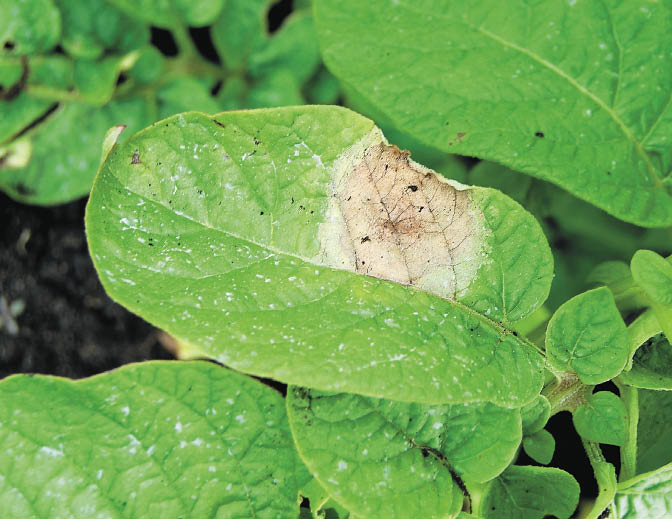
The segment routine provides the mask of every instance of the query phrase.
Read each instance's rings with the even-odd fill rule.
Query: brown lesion
[[[356,272],[405,284],[414,285],[455,298],[457,272],[455,267],[461,252],[467,253],[474,223],[468,211],[469,201],[467,193],[444,181],[434,173],[412,162],[408,153],[394,146],[378,143],[366,149],[363,156],[334,188],[352,246]]]

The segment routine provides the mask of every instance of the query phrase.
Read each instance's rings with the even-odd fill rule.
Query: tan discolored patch
[[[466,187],[449,181],[411,160],[408,153],[386,143],[379,131],[364,142],[341,157],[333,171],[332,191],[328,219],[320,229],[322,248],[320,261],[328,265],[407,285],[413,285],[442,297],[453,298],[471,282],[482,262],[484,246],[482,216],[471,200]]]

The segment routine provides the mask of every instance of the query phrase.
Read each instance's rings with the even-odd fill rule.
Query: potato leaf
[[[400,0],[395,2],[347,0],[315,0],[316,24],[325,62],[337,77],[366,97],[400,129],[444,151],[485,158],[551,182],[625,220],[645,226],[668,226],[672,224],[672,198],[670,191],[672,104],[668,103],[672,92],[672,31],[672,6],[665,2],[638,2],[562,1],[530,4],[524,0],[469,3],[455,0]]]
[[[668,464],[655,471],[645,473],[619,484],[615,499],[616,519],[663,519],[667,517],[672,506],[672,464]]]
[[[621,399],[613,393],[606,391],[600,391],[589,396],[584,404],[580,405],[573,415],[573,423],[579,435],[589,441],[619,446],[624,446],[626,439],[626,410]]]
[[[254,380],[207,362],[153,362],[126,366],[115,371],[78,381],[45,376],[11,376],[0,383],[0,507],[5,517],[75,517],[80,518],[153,517],[185,517],[270,518],[298,516],[298,475],[305,471],[296,457],[281,396],[275,391]]]
[[[633,360],[631,371],[624,371],[619,377],[624,383],[635,387],[656,390],[672,390],[672,346],[663,334],[658,334],[648,340],[640,347],[636,350]]]
[[[85,195],[89,191],[97,167],[100,161],[100,147],[106,132],[111,126],[124,123],[131,129],[139,129],[150,121],[145,102],[137,98],[120,101],[114,101],[93,111],[89,105],[75,103],[66,103],[49,116],[47,120],[28,134],[32,138],[33,154],[29,163],[25,168],[17,169],[0,170],[0,187],[16,199],[28,201],[34,204],[52,204],[65,202]]]
[[[365,397],[359,395],[324,393],[294,387],[290,390],[287,404],[290,424],[299,453],[313,474],[335,499],[352,512],[363,517],[411,517],[418,514],[428,517],[444,517],[452,511],[460,511],[462,504],[462,494],[452,477],[451,471],[469,480],[483,482],[494,478],[511,463],[521,440],[520,416],[518,410],[502,409],[490,404],[426,406]]]
[[[616,306],[612,295],[608,288],[601,287],[576,296],[560,306],[549,322],[546,334],[547,357],[552,366],[559,370],[574,370],[584,384],[599,384],[613,378],[622,371],[629,357],[629,346],[627,329]]]
[[[506,327],[538,307],[547,295],[551,277],[551,255],[539,226],[521,207],[497,191],[449,183],[386,142],[371,121],[342,108],[316,106],[226,113],[211,117],[195,113],[180,115],[156,124],[113,149],[100,171],[88,204],[87,225],[91,253],[105,287],[113,298],[206,355],[242,371],[323,390],[357,392],[371,396],[429,403],[488,401],[506,406],[523,406],[538,394],[542,383],[541,358],[535,349]]]
[[[523,447],[527,455],[535,461],[543,465],[547,465],[551,462],[555,449],[555,440],[553,436],[549,431],[543,429],[533,434],[528,436],[523,439]]]
[[[521,408],[521,413],[523,433],[526,435],[531,435],[543,429],[550,417],[551,408],[549,400],[544,395],[538,395],[534,401]]]
[[[560,519],[568,519],[578,504],[579,494],[579,486],[574,478],[566,472],[559,469],[553,468],[526,466],[511,466],[493,482],[485,496],[481,505],[481,516],[485,519],[542,519],[548,515],[552,515]]]
[[[0,49],[20,55],[29,55],[49,50],[56,45],[61,34],[61,15],[52,0],[0,0]]]

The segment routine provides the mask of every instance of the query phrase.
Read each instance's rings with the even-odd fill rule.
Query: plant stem
[[[617,483],[614,466],[606,461],[598,444],[582,439],[582,443],[587,455],[593,469],[595,479],[598,485],[598,495],[589,513],[583,516],[583,519],[599,519],[604,511],[612,505],[614,495],[616,491]]]
[[[175,39],[178,49],[179,54],[183,57],[187,57],[191,58],[199,55],[199,54],[191,37],[186,26],[177,23],[171,30]]]
[[[617,379],[613,380],[617,385],[622,399],[626,408],[628,421],[626,441],[625,445],[620,449],[621,465],[619,480],[624,481],[630,479],[636,475],[637,447],[637,437],[639,416],[638,397],[638,389],[622,383]]]
[[[573,411],[586,400],[584,394],[588,387],[580,381],[578,377],[575,373],[568,372],[554,373],[558,379],[556,383],[544,389],[542,393],[549,401],[551,405],[551,416],[563,411]]]

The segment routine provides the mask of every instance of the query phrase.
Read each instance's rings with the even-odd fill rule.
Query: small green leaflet
[[[534,401],[521,408],[521,413],[523,433],[526,435],[531,435],[543,429],[550,417],[551,408],[550,403],[546,397],[542,395],[538,395]]]
[[[364,517],[412,517],[418,514],[428,517],[443,517],[462,508],[462,494],[452,475],[457,474],[471,481],[484,482],[497,476],[511,463],[521,440],[520,416],[518,410],[502,409],[490,404],[426,406],[346,394],[323,393],[290,386],[287,405],[291,429],[300,454],[313,474],[336,500],[355,514]]]
[[[153,362],[125,366],[115,371],[78,381],[46,376],[12,376],[0,382],[0,505],[4,517],[50,518],[187,517],[200,518],[211,517],[275,519],[298,516],[298,482],[306,478],[306,472],[295,454],[281,395],[254,380],[207,362]]]
[[[402,0],[396,1],[314,0],[316,24],[325,63],[335,75],[386,114],[399,129],[445,152],[478,156],[552,182],[624,220],[644,226],[668,226],[672,224],[672,198],[670,191],[672,95],[672,7],[669,3],[640,0],[606,3],[595,0],[543,2],[531,6],[526,0],[465,2],[454,0]]]
[[[653,302],[663,305],[672,305],[672,260],[669,261],[653,251],[645,250],[639,250],[634,255],[631,262],[631,268],[633,277],[636,283],[643,289]]]
[[[672,341],[672,257],[666,259],[651,250],[639,250],[634,255],[631,262],[631,268],[633,277],[638,286],[642,288],[650,300],[650,304],[668,340]]]
[[[577,506],[579,497],[579,485],[571,475],[564,471],[554,468],[526,466],[511,466],[505,472],[492,482],[480,506],[480,516],[484,519],[542,519],[549,514],[561,519],[568,519]]]
[[[551,462],[555,448],[555,440],[551,433],[546,430],[541,430],[531,435],[527,436],[523,439],[523,446],[526,454],[535,461],[543,465],[547,465]]]
[[[615,499],[616,519],[666,519],[672,506],[672,464],[668,464],[657,470],[639,475],[628,481],[619,484]]]
[[[629,356],[629,346],[627,330],[609,289],[604,286],[576,296],[560,306],[549,322],[546,334],[546,343],[547,357],[552,366],[559,370],[571,370],[577,373],[582,382],[590,385],[605,382],[619,374],[624,368]]]
[[[573,423],[579,435],[589,441],[619,446],[624,446],[626,439],[626,410],[621,399],[613,393],[606,391],[601,391],[588,396],[586,403],[580,405],[573,415]]]
[[[314,106],[224,113],[214,117],[190,112],[161,121],[114,148],[100,170],[88,204],[87,227],[92,256],[110,296],[203,354],[245,372],[324,390],[357,392],[371,396],[429,403],[488,401],[505,406],[520,407],[538,395],[542,383],[541,358],[533,346],[517,337],[508,326],[536,308],[546,299],[553,271],[549,248],[536,221],[514,202],[495,190],[452,184],[412,161],[394,146],[387,145],[373,122],[343,108]],[[376,194],[378,182],[388,183],[385,197]],[[446,226],[442,232],[432,233],[438,224]],[[374,168],[381,177],[372,177],[368,168]]]

